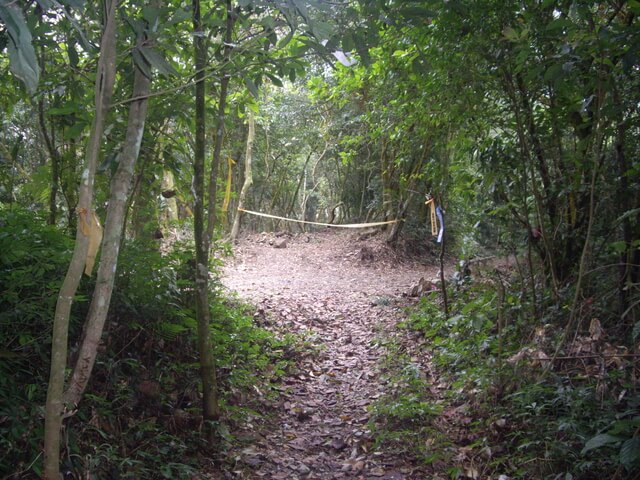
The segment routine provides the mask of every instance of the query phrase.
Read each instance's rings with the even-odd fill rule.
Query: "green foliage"
[[[429,397],[427,378],[420,365],[414,362],[405,354],[401,353],[398,345],[394,341],[386,339],[384,342],[388,352],[381,365],[384,372],[384,379],[388,385],[384,395],[372,404],[369,425],[377,443],[400,453],[415,456],[425,463],[431,463],[442,458],[446,454],[431,447],[437,442],[439,449],[448,443],[445,436],[439,434],[434,424],[435,419],[442,413],[442,406],[438,400]]]
[[[467,301],[458,303],[458,308],[453,310],[450,317],[446,318],[434,302],[436,293],[422,299],[416,312],[411,315],[407,321],[407,325],[422,332],[425,338],[433,347],[435,364],[446,370],[451,377],[453,389],[452,394],[462,394],[470,388],[483,387],[489,380],[489,373],[495,369],[499,343],[496,326],[497,312],[495,306],[496,293],[491,289],[478,289]]]
[[[125,242],[121,252],[118,274],[106,329],[90,387],[77,413],[67,420],[67,437],[64,468],[78,477],[89,471],[94,478],[191,478],[198,468],[198,458],[193,454],[204,447],[201,436],[192,434],[201,427],[199,382],[193,304],[193,250],[189,244],[177,244],[168,254],[160,254],[155,243]],[[45,226],[41,216],[27,212],[3,210],[0,219],[0,283],[5,287],[0,302],[0,455],[1,474],[39,475],[42,423],[41,406],[44,402],[49,360],[50,326],[58,291],[70,258],[72,240],[53,227]],[[290,340],[282,340],[255,326],[245,307],[226,299],[220,289],[211,294],[214,323],[211,328],[226,414],[215,428],[223,440],[230,441],[234,424],[257,414],[254,385],[265,395],[271,394],[270,383],[277,380],[288,366],[283,354]],[[72,319],[70,342],[73,350],[87,303],[77,302]],[[84,282],[78,300],[85,298],[90,282]]]
[[[28,470],[39,454],[42,432],[42,416],[40,407],[44,402],[49,361],[51,322],[60,285],[70,259],[72,240],[55,228],[45,225],[44,219],[38,214],[18,209],[8,210],[0,207],[0,283],[2,290],[0,303],[0,472]],[[77,335],[80,317],[75,308],[71,320],[71,336]],[[80,290],[78,301],[86,291]]]
[[[189,244],[177,244],[166,256],[140,242],[126,244],[121,254],[121,267],[111,311],[112,321],[108,338],[106,357],[98,364],[94,376],[98,379],[87,402],[81,406],[82,422],[77,426],[78,460],[69,467],[79,471],[89,467],[100,478],[110,478],[116,474],[124,478],[190,478],[197,467],[197,459],[191,453],[205,447],[202,437],[190,434],[201,427],[198,367],[195,346],[196,325],[193,304],[193,252]],[[279,359],[284,342],[263,330],[256,328],[242,306],[233,303],[223,297],[220,290],[211,294],[212,322],[211,330],[225,415],[214,427],[224,444],[232,439],[232,426],[250,415],[258,415],[248,400],[255,384],[268,393],[269,383],[283,374],[287,364]],[[164,463],[165,458],[181,459],[173,463]],[[165,465],[160,473],[155,467],[159,464]],[[124,456],[121,452],[136,452]],[[93,459],[89,466],[87,458]]]
[[[26,22],[22,11],[15,5],[4,4],[0,6],[0,19],[4,25],[9,38],[7,44],[7,48],[11,64],[11,70],[25,85],[28,91],[33,94],[36,90],[38,84],[40,71],[32,41],[32,35]]]
[[[609,398],[602,399],[595,385],[588,383],[574,384],[559,375],[546,380],[525,384],[516,392],[506,397],[505,402],[499,411],[511,426],[506,438],[514,447],[510,454],[519,456],[521,462],[531,464],[530,472],[542,478],[552,478],[560,472],[580,479],[598,473],[606,477],[620,468],[631,474],[638,471],[639,456],[635,446],[635,437],[640,420],[637,414],[638,397],[633,395],[620,401]],[[546,462],[536,461],[543,454]]]
[[[640,422],[637,412],[638,400],[632,379],[624,369],[605,369],[601,376],[592,376],[586,367],[583,376],[560,368],[563,364],[556,361],[554,370],[545,373],[546,357],[543,349],[554,336],[552,327],[539,329],[534,320],[526,314],[530,309],[525,296],[519,294],[520,284],[512,279],[501,298],[492,283],[473,281],[454,292],[450,318],[445,318],[434,297],[422,299],[405,323],[406,327],[421,332],[431,351],[441,379],[450,385],[443,397],[446,403],[463,407],[474,412],[474,421],[467,428],[464,438],[476,438],[471,447],[478,452],[489,447],[494,452],[487,459],[483,475],[508,473],[518,478],[525,477],[550,479],[608,477],[619,471],[630,475],[638,472],[639,460],[637,433]],[[562,325],[565,313],[550,307],[546,319]],[[433,448],[443,456],[452,447],[445,442]],[[425,402],[430,398],[425,394],[416,401]],[[453,432],[440,431],[441,436]]]

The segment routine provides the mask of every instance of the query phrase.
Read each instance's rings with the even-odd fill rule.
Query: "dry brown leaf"
[[[604,335],[604,331],[598,318],[593,318],[590,323],[589,330],[590,335],[592,340],[599,341]]]

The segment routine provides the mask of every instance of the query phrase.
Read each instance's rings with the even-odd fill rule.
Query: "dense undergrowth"
[[[108,322],[91,382],[78,411],[65,421],[63,463],[65,478],[117,479],[190,478],[191,474],[216,459],[198,433],[202,429],[197,354],[194,348],[195,327],[191,261],[193,255],[188,244],[175,245],[167,255],[160,254],[157,244],[124,242]],[[43,219],[29,212],[13,211],[3,216],[0,232],[0,281],[3,291],[0,301],[0,473],[1,479],[36,478],[40,474],[44,405],[50,353],[51,320],[59,287],[69,262],[73,242],[62,231],[44,225]],[[244,306],[225,296],[219,286],[212,296],[212,328],[224,415],[215,426],[221,452],[232,439],[235,424],[260,416],[260,403],[251,392],[256,384],[264,395],[269,395],[269,383],[283,374],[288,365],[283,350],[288,348],[290,338],[280,339],[254,325]],[[92,279],[85,277],[74,303],[70,332],[70,356],[74,355],[92,288]]]
[[[640,396],[637,383],[637,365],[634,343],[637,339],[637,330],[618,324],[604,297],[587,297],[580,303],[577,327],[569,330],[566,323],[574,293],[568,288],[558,300],[542,299],[536,313],[517,272],[501,269],[484,276],[479,274],[467,277],[451,291],[450,315],[445,317],[436,292],[424,298],[409,314],[403,328],[406,335],[388,341],[389,356],[381,365],[392,388],[375,406],[372,425],[380,442],[420,458],[440,472],[447,471],[450,478],[597,479],[606,478],[617,479],[634,478],[640,474]]]

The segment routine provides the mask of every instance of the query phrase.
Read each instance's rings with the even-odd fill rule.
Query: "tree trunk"
[[[80,223],[77,228],[75,246],[69,267],[59,293],[53,323],[50,373],[45,410],[44,453],[44,478],[48,480],[57,480],[61,478],[59,466],[61,429],[65,406],[63,402],[64,378],[67,358],[69,317],[73,298],[77,290],[85,264],[89,240]],[[85,164],[79,189],[79,199],[77,213],[88,222],[93,222],[93,216],[91,215],[94,180],[106,116],[113,90],[116,66],[116,12],[117,0],[106,0],[105,11],[105,23],[96,75],[95,94],[95,113],[85,157]]]
[[[387,153],[387,141],[386,138],[382,143],[380,160],[382,187],[382,207],[383,221],[389,220],[392,215],[392,206],[393,202],[392,197],[392,184],[391,186],[393,172],[392,163]]]
[[[221,152],[224,137],[225,119],[225,113],[230,77],[226,72],[221,79],[216,126],[214,149],[209,182],[208,195],[209,199],[207,227],[207,240],[208,244],[211,242],[216,222],[216,203],[217,179],[220,162]],[[226,66],[229,62],[231,55],[235,18],[231,0],[226,0],[226,11],[227,9],[225,40],[223,54],[223,64]],[[203,60],[203,69],[206,62],[206,49]]]
[[[416,189],[415,185],[427,155],[430,150],[428,147],[429,145],[426,141],[423,145],[422,154],[421,156],[413,159],[409,172],[409,182],[408,186],[404,188],[407,198],[401,203],[399,208],[395,215],[395,219],[399,221],[391,225],[389,233],[386,239],[386,243],[392,246],[396,246],[398,240],[403,229],[407,212],[410,206],[413,195],[413,189]]]
[[[447,292],[446,287],[446,281],[445,277],[444,266],[445,246],[446,234],[444,220],[444,213],[440,209],[441,215],[439,215],[439,219],[441,223],[442,234],[441,243],[441,248],[439,256],[440,273],[441,289],[443,301],[443,307],[445,318],[449,318],[449,309]]]
[[[618,207],[618,215],[622,217],[622,239],[625,245],[624,251],[620,253],[619,260],[618,296],[621,319],[624,322],[628,320],[627,315],[634,312],[629,310],[630,294],[639,267],[633,256],[637,254],[637,249],[633,247],[634,233],[630,216],[626,215],[631,209],[631,202],[634,197],[629,185],[629,165],[625,151],[627,127],[627,122],[621,112],[617,122],[614,148],[619,180],[616,191],[616,196]],[[614,102],[622,113],[622,104],[618,88],[614,85],[613,94]],[[636,323],[631,314],[631,323]]]
[[[53,127],[52,130],[52,136],[48,134],[44,112],[44,100],[42,97],[38,103],[39,123],[44,142],[51,160],[51,178],[49,200],[49,214],[47,223],[51,225],[55,225],[57,220],[57,196],[59,188],[59,176],[61,160],[60,155],[55,146],[55,140],[53,136]]]
[[[248,122],[249,126],[247,138],[245,158],[245,177],[238,201],[238,209],[244,208],[244,204],[249,190],[253,183],[252,168],[253,144],[255,136],[255,124],[254,115],[250,113]],[[241,211],[237,210],[231,232],[231,237],[232,241],[236,240],[239,232],[242,213]]]
[[[393,247],[396,246],[402,230],[408,209],[411,203],[413,193],[409,192],[407,197],[402,203],[400,208],[396,214],[396,218],[397,222],[391,225],[389,232],[385,241],[389,245]]]
[[[210,422],[219,419],[219,409],[217,391],[216,366],[213,356],[210,327],[211,315],[209,306],[208,289],[209,273],[208,269],[209,259],[209,241],[205,224],[204,198],[205,192],[205,96],[204,70],[206,66],[207,52],[205,41],[202,31],[200,0],[193,0],[193,24],[195,33],[194,38],[194,56],[196,72],[195,97],[195,124],[194,177],[193,181],[194,199],[194,228],[196,259],[195,277],[196,287],[196,311],[198,346],[203,396],[203,418],[205,422],[209,422],[206,427],[208,441],[212,442],[212,430]],[[215,202],[209,208],[215,209]]]
[[[47,130],[44,111],[45,97],[43,93],[38,102],[38,118],[42,136],[51,161],[51,178],[49,198],[49,214],[47,223],[51,225],[55,225],[57,220],[57,196],[59,188],[60,155],[55,146],[55,141],[53,123],[51,129],[51,135]],[[46,72],[45,49],[43,44],[40,49],[39,64],[41,74],[43,78]],[[42,12],[39,20],[42,24]]]
[[[162,192],[166,192],[165,195],[169,195],[164,200],[165,204],[165,208],[163,213],[163,217],[166,224],[179,220],[178,211],[178,206],[176,196],[170,196],[171,194],[175,194],[175,180],[173,172],[170,170],[166,169],[163,171]]]
[[[294,217],[294,213],[296,204],[300,191],[300,189],[304,182],[306,175],[306,171],[313,152],[310,152],[307,157],[304,164],[301,172],[299,178],[298,182],[291,198],[287,209],[284,213],[284,217]]]
[[[150,80],[136,67],[132,98],[137,99],[131,102],[125,141],[117,170],[111,182],[110,193],[105,224],[101,258],[97,274],[96,284],[83,332],[77,360],[64,400],[68,404],[77,405],[81,399],[90,378],[97,354],[97,350],[103,330],[112,294],[127,203],[131,190],[135,163],[138,157],[143,136],[150,86]]]

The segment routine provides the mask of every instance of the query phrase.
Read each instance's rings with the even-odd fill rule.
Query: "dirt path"
[[[406,262],[400,263],[381,241],[376,239],[358,240],[358,233],[327,231],[290,237],[257,235],[243,241],[236,249],[236,257],[224,269],[223,284],[258,307],[257,318],[285,330],[304,335],[316,352],[298,360],[298,373],[285,380],[276,414],[276,427],[257,433],[254,443],[240,453],[234,478],[259,479],[412,479],[425,478],[426,472],[408,460],[376,448],[367,427],[370,404],[383,394],[385,387],[378,370],[378,363],[385,350],[379,343],[403,315],[403,308],[414,301],[406,295],[421,277],[436,278],[437,268]],[[272,244],[286,241],[285,248],[275,248]]]

